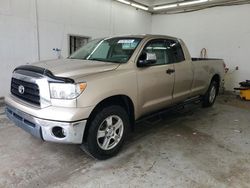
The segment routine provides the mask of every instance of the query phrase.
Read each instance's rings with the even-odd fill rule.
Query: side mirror
[[[138,63],[138,67],[145,67],[155,64],[157,61],[156,54],[154,53],[141,52],[143,53],[140,55],[137,65]]]

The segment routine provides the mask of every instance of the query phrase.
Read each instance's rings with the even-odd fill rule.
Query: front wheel
[[[127,135],[129,123],[129,119],[126,111],[122,107],[114,105],[104,108],[99,112],[95,116],[90,124],[87,140],[87,144],[88,152],[94,157],[101,160],[109,158],[117,154],[120,150]]]
[[[213,105],[216,99],[218,92],[218,83],[216,81],[212,81],[208,89],[208,90],[205,95],[203,101],[203,107],[209,107]]]

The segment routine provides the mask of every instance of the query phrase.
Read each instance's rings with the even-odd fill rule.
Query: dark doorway
[[[84,45],[89,41],[90,37],[80,36],[69,35],[69,55],[70,55]]]

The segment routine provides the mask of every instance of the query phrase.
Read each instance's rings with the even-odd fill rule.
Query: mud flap
[[[87,143],[83,143],[80,145],[80,149],[86,153],[87,154],[94,159],[96,159],[88,150],[88,148]]]

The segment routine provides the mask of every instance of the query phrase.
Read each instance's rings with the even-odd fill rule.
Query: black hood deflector
[[[13,72],[14,72],[18,70],[22,70],[34,72],[48,77],[52,79],[53,80],[62,82],[67,83],[75,83],[74,80],[70,78],[60,77],[55,76],[50,70],[44,68],[31,65],[24,65],[20,66],[16,68],[15,68]]]

